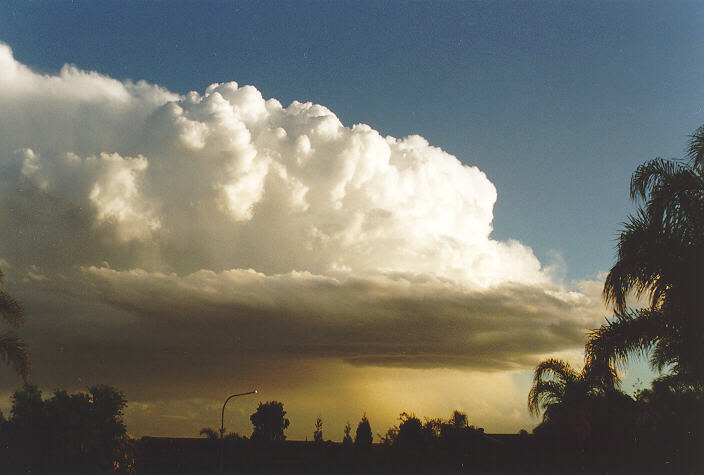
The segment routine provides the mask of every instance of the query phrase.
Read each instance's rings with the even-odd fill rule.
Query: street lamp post
[[[224,442],[224,435],[225,431],[224,426],[224,414],[225,408],[230,399],[235,397],[248,395],[255,394],[259,391],[255,390],[253,391],[230,395],[225,401],[222,408],[221,420],[220,437],[220,475],[224,474],[223,473],[223,464]]]

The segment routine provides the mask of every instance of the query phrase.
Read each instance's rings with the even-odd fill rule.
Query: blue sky
[[[341,437],[343,425],[367,411],[381,432],[401,410],[445,418],[455,409],[467,410],[472,422],[498,433],[534,426],[525,406],[533,366],[544,357],[556,356],[580,365],[586,331],[604,321],[599,272],[610,269],[619,228],[633,208],[628,198],[629,177],[638,164],[655,157],[682,157],[688,135],[704,123],[704,10],[697,2],[13,2],[0,0],[0,187],[0,265],[7,276],[7,290],[26,305],[29,323],[22,333],[33,352],[35,378],[45,389],[108,382],[128,392],[128,425],[135,435],[194,435],[219,408],[224,384],[257,386],[263,397],[284,400],[296,424],[291,437],[303,439],[319,414]],[[624,390],[650,376],[643,361],[630,367]],[[253,85],[266,98],[277,98],[285,109],[264,101],[255,90],[224,85],[206,92],[209,85],[228,81]],[[402,140],[413,133],[486,174],[488,179],[416,139]],[[0,396],[9,395],[18,382],[0,372]],[[347,129],[322,110],[289,103],[310,101],[328,107]],[[246,428],[251,407],[243,407],[233,423]],[[146,85],[134,87],[110,78],[155,84],[180,96]],[[400,140],[387,142],[358,123]],[[498,195],[491,219],[492,183]]]
[[[203,91],[211,82],[232,80],[256,86],[267,97],[277,98],[286,106],[292,99],[325,104],[348,126],[361,122],[395,138],[418,133],[466,163],[478,166],[498,188],[493,237],[500,239],[514,238],[532,247],[542,262],[551,263],[556,251],[565,260],[567,280],[593,277],[612,263],[615,235],[631,207],[626,194],[630,174],[638,163],[656,156],[681,156],[688,134],[704,122],[701,99],[704,95],[704,11],[697,2],[243,2],[4,2],[0,22],[0,40],[10,44],[18,61],[50,73],[69,63],[118,78],[144,79],[178,92]]]

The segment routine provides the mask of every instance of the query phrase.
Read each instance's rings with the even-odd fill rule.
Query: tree
[[[446,420],[439,418],[424,418],[424,423],[414,414],[402,412],[399,417],[400,425],[389,428],[385,434],[378,435],[383,446],[401,449],[405,452],[404,457],[431,449],[442,448],[443,451],[456,454],[462,452],[466,454],[468,447],[476,446],[484,440],[484,429],[468,425],[468,418],[465,413],[455,410],[450,418]]]
[[[655,159],[640,165],[631,177],[630,196],[640,207],[635,215],[630,216],[618,240],[618,256],[605,281],[604,296],[606,302],[613,305],[615,316],[599,328],[591,332],[586,348],[588,360],[625,364],[630,356],[651,350],[651,366],[660,371],[667,369],[682,379],[704,383],[704,360],[701,356],[701,349],[704,344],[704,294],[700,290],[704,279],[704,135],[704,125],[691,136],[688,153],[689,161]],[[630,295],[648,297],[648,305],[639,309],[628,308],[627,299]]]
[[[23,390],[15,392],[12,398],[11,418],[5,425],[5,447],[9,450],[8,464],[15,467],[17,473],[29,471],[43,473],[96,473],[113,472],[117,468],[125,472],[133,464],[122,416],[127,403],[122,393],[109,386],[102,385],[92,386],[88,391],[70,394],[63,390],[57,390],[51,398],[44,400],[38,386],[26,385]]]
[[[439,421],[432,419],[428,420],[425,425],[413,414],[409,414],[404,412],[400,414],[400,422],[393,445],[409,450],[417,451],[429,446],[433,441],[436,435],[435,427],[437,426],[439,431]]]
[[[639,441],[647,452],[651,455],[660,452],[667,461],[675,461],[682,466],[677,468],[683,473],[693,473],[704,464],[704,455],[701,450],[701,428],[704,424],[704,392],[702,388],[680,383],[679,378],[666,378],[654,380],[651,388],[639,391],[637,395],[637,408]],[[683,470],[687,466],[692,467],[688,470]]]
[[[200,430],[199,435],[205,436],[207,439],[212,440],[217,440],[219,439],[219,435],[217,431],[209,427],[205,427]]]
[[[4,360],[8,364],[13,367],[17,374],[26,382],[29,376],[30,366],[29,355],[24,341],[16,336],[11,332],[6,332],[0,335],[0,360]],[[16,328],[24,325],[24,311],[21,305],[9,295],[0,290],[0,318],[11,326]],[[0,284],[4,282],[4,274],[0,270]]]
[[[289,419],[285,418],[286,413],[283,409],[283,403],[276,401],[272,401],[264,403],[260,402],[256,412],[251,415],[250,419],[253,425],[252,440],[263,441],[268,442],[285,440],[284,430],[290,425]]]
[[[449,422],[451,425],[458,429],[462,429],[468,426],[468,417],[466,413],[456,410],[454,410]]]
[[[609,368],[597,367],[585,365],[581,372],[577,372],[566,362],[556,359],[547,359],[536,366],[534,373],[533,383],[528,398],[528,409],[536,416],[543,410],[542,422],[536,430],[540,432],[552,432],[570,436],[577,441],[584,441],[592,435],[594,417],[599,405],[598,401],[613,393],[620,393],[616,387],[616,374]]]
[[[342,440],[343,445],[347,447],[352,446],[353,442],[351,435],[351,425],[348,420],[344,428],[344,436]]]
[[[475,453],[480,452],[486,448],[486,441],[483,428],[478,428],[473,425],[469,425],[467,414],[458,410],[454,410],[450,418],[445,421],[440,421],[437,437],[440,446],[447,452],[456,454],[467,453],[468,449]]]
[[[204,436],[209,440],[219,440],[221,436],[220,432],[213,429],[209,427],[205,427],[200,430],[199,435]],[[229,432],[223,435],[222,436],[224,440],[241,440],[244,438],[235,432]]]
[[[357,427],[355,436],[354,443],[355,448],[362,449],[366,449],[371,447],[373,437],[371,427],[365,413],[362,418]]]
[[[313,439],[315,443],[320,444],[323,442],[322,420],[320,416],[318,416],[315,423],[315,427],[313,435]]]

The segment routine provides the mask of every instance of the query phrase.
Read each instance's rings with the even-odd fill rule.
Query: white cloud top
[[[102,230],[118,241],[101,245],[148,252],[158,265],[153,270],[195,271],[204,268],[252,268],[265,273],[308,271],[319,274],[342,270],[367,273],[397,272],[431,274],[482,288],[503,282],[547,282],[530,249],[516,242],[502,243],[490,239],[495,188],[479,169],[465,165],[417,135],[402,139],[381,136],[367,125],[343,126],[334,114],[323,106],[295,102],[285,109],[276,99],[265,100],[255,88],[232,83],[211,85],[203,95],[193,92],[181,97],[145,83],[125,83],[67,66],[56,76],[39,75],[13,60],[9,47],[0,47],[0,106],[0,123],[7,138],[1,145],[6,181],[27,186],[23,191],[59,200],[61,210],[79,212],[95,231],[85,233],[86,245],[95,246],[94,234]],[[126,269],[144,265],[123,255],[109,264]],[[43,236],[40,229],[25,229],[38,237],[38,247],[56,236]]]

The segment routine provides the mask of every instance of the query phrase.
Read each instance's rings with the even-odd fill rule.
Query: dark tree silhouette
[[[199,435],[204,436],[208,439],[211,440],[217,440],[219,439],[219,435],[217,431],[209,427],[205,427],[200,430]]]
[[[610,367],[596,366],[585,366],[581,372],[577,372],[565,361],[554,359],[546,359],[535,368],[533,382],[528,398],[528,408],[536,416],[543,410],[542,424],[535,431],[540,432],[548,431],[563,434],[582,442],[591,437],[593,430],[594,415],[600,403],[597,401],[615,393],[621,394],[616,387],[617,382],[615,373]]]
[[[283,409],[283,403],[276,401],[271,401],[264,403],[260,402],[256,412],[251,415],[250,419],[253,425],[251,440],[268,442],[285,440],[284,430],[290,425],[289,419],[285,418],[286,413]]]
[[[701,450],[701,429],[704,425],[704,390],[680,383],[679,378],[661,378],[654,381],[651,388],[641,390],[637,395],[637,411],[639,426],[639,438],[645,445],[645,449],[651,452],[660,451],[664,452],[667,459],[682,461],[687,457],[699,459],[696,464],[690,461],[689,465],[703,467],[704,455]]]
[[[403,412],[400,416],[400,422],[396,436],[394,441],[394,445],[407,450],[420,450],[431,445],[435,435],[432,424],[428,424],[424,425],[414,414],[410,414]]]
[[[450,418],[449,423],[454,427],[458,429],[462,429],[468,426],[468,417],[466,413],[456,410],[455,410]]]
[[[370,448],[372,443],[373,436],[370,424],[365,413],[362,418],[357,427],[356,432],[354,443],[355,448],[362,449]]]
[[[704,127],[696,131],[689,144],[689,163],[681,161],[657,159],[645,163],[637,168],[632,177],[630,191],[632,199],[641,205],[637,213],[630,217],[619,237],[617,261],[607,276],[604,288],[604,297],[607,303],[613,304],[615,317],[591,333],[586,348],[590,361],[602,360],[623,365],[631,355],[651,351],[651,365],[658,370],[670,369],[672,374],[701,385],[704,381],[704,360],[701,349],[704,344],[704,293],[700,290],[704,277]],[[629,295],[647,295],[649,302],[645,308],[629,309],[626,302]]]
[[[205,427],[200,430],[199,435],[204,436],[210,440],[219,440],[221,436],[220,432],[213,429],[209,427]],[[235,432],[229,432],[223,435],[223,440],[241,440],[244,438]]]
[[[11,332],[6,332],[0,335],[0,360],[4,360],[8,364],[13,367],[17,374],[26,382],[29,376],[30,366],[29,354],[23,340],[19,338]],[[4,320],[9,325],[16,328],[24,325],[24,311],[22,307],[19,303],[6,293],[0,290],[0,319]],[[4,282],[4,275],[0,269],[0,284]]]
[[[313,439],[315,443],[321,444],[323,441],[322,420],[320,416],[318,416],[315,423],[315,428],[313,434]]]
[[[344,435],[342,441],[343,445],[348,447],[352,445],[353,441],[351,435],[351,425],[348,420],[344,428]]]
[[[117,471],[127,471],[134,466],[134,460],[129,452],[125,426],[122,417],[126,402],[123,394],[112,387],[101,385],[91,387],[88,391],[71,394],[58,389],[51,398],[44,400],[37,386],[26,384],[24,390],[15,392],[12,399],[11,419],[4,425],[5,447],[9,450],[7,464],[24,473],[28,470],[39,473],[100,473]]]

